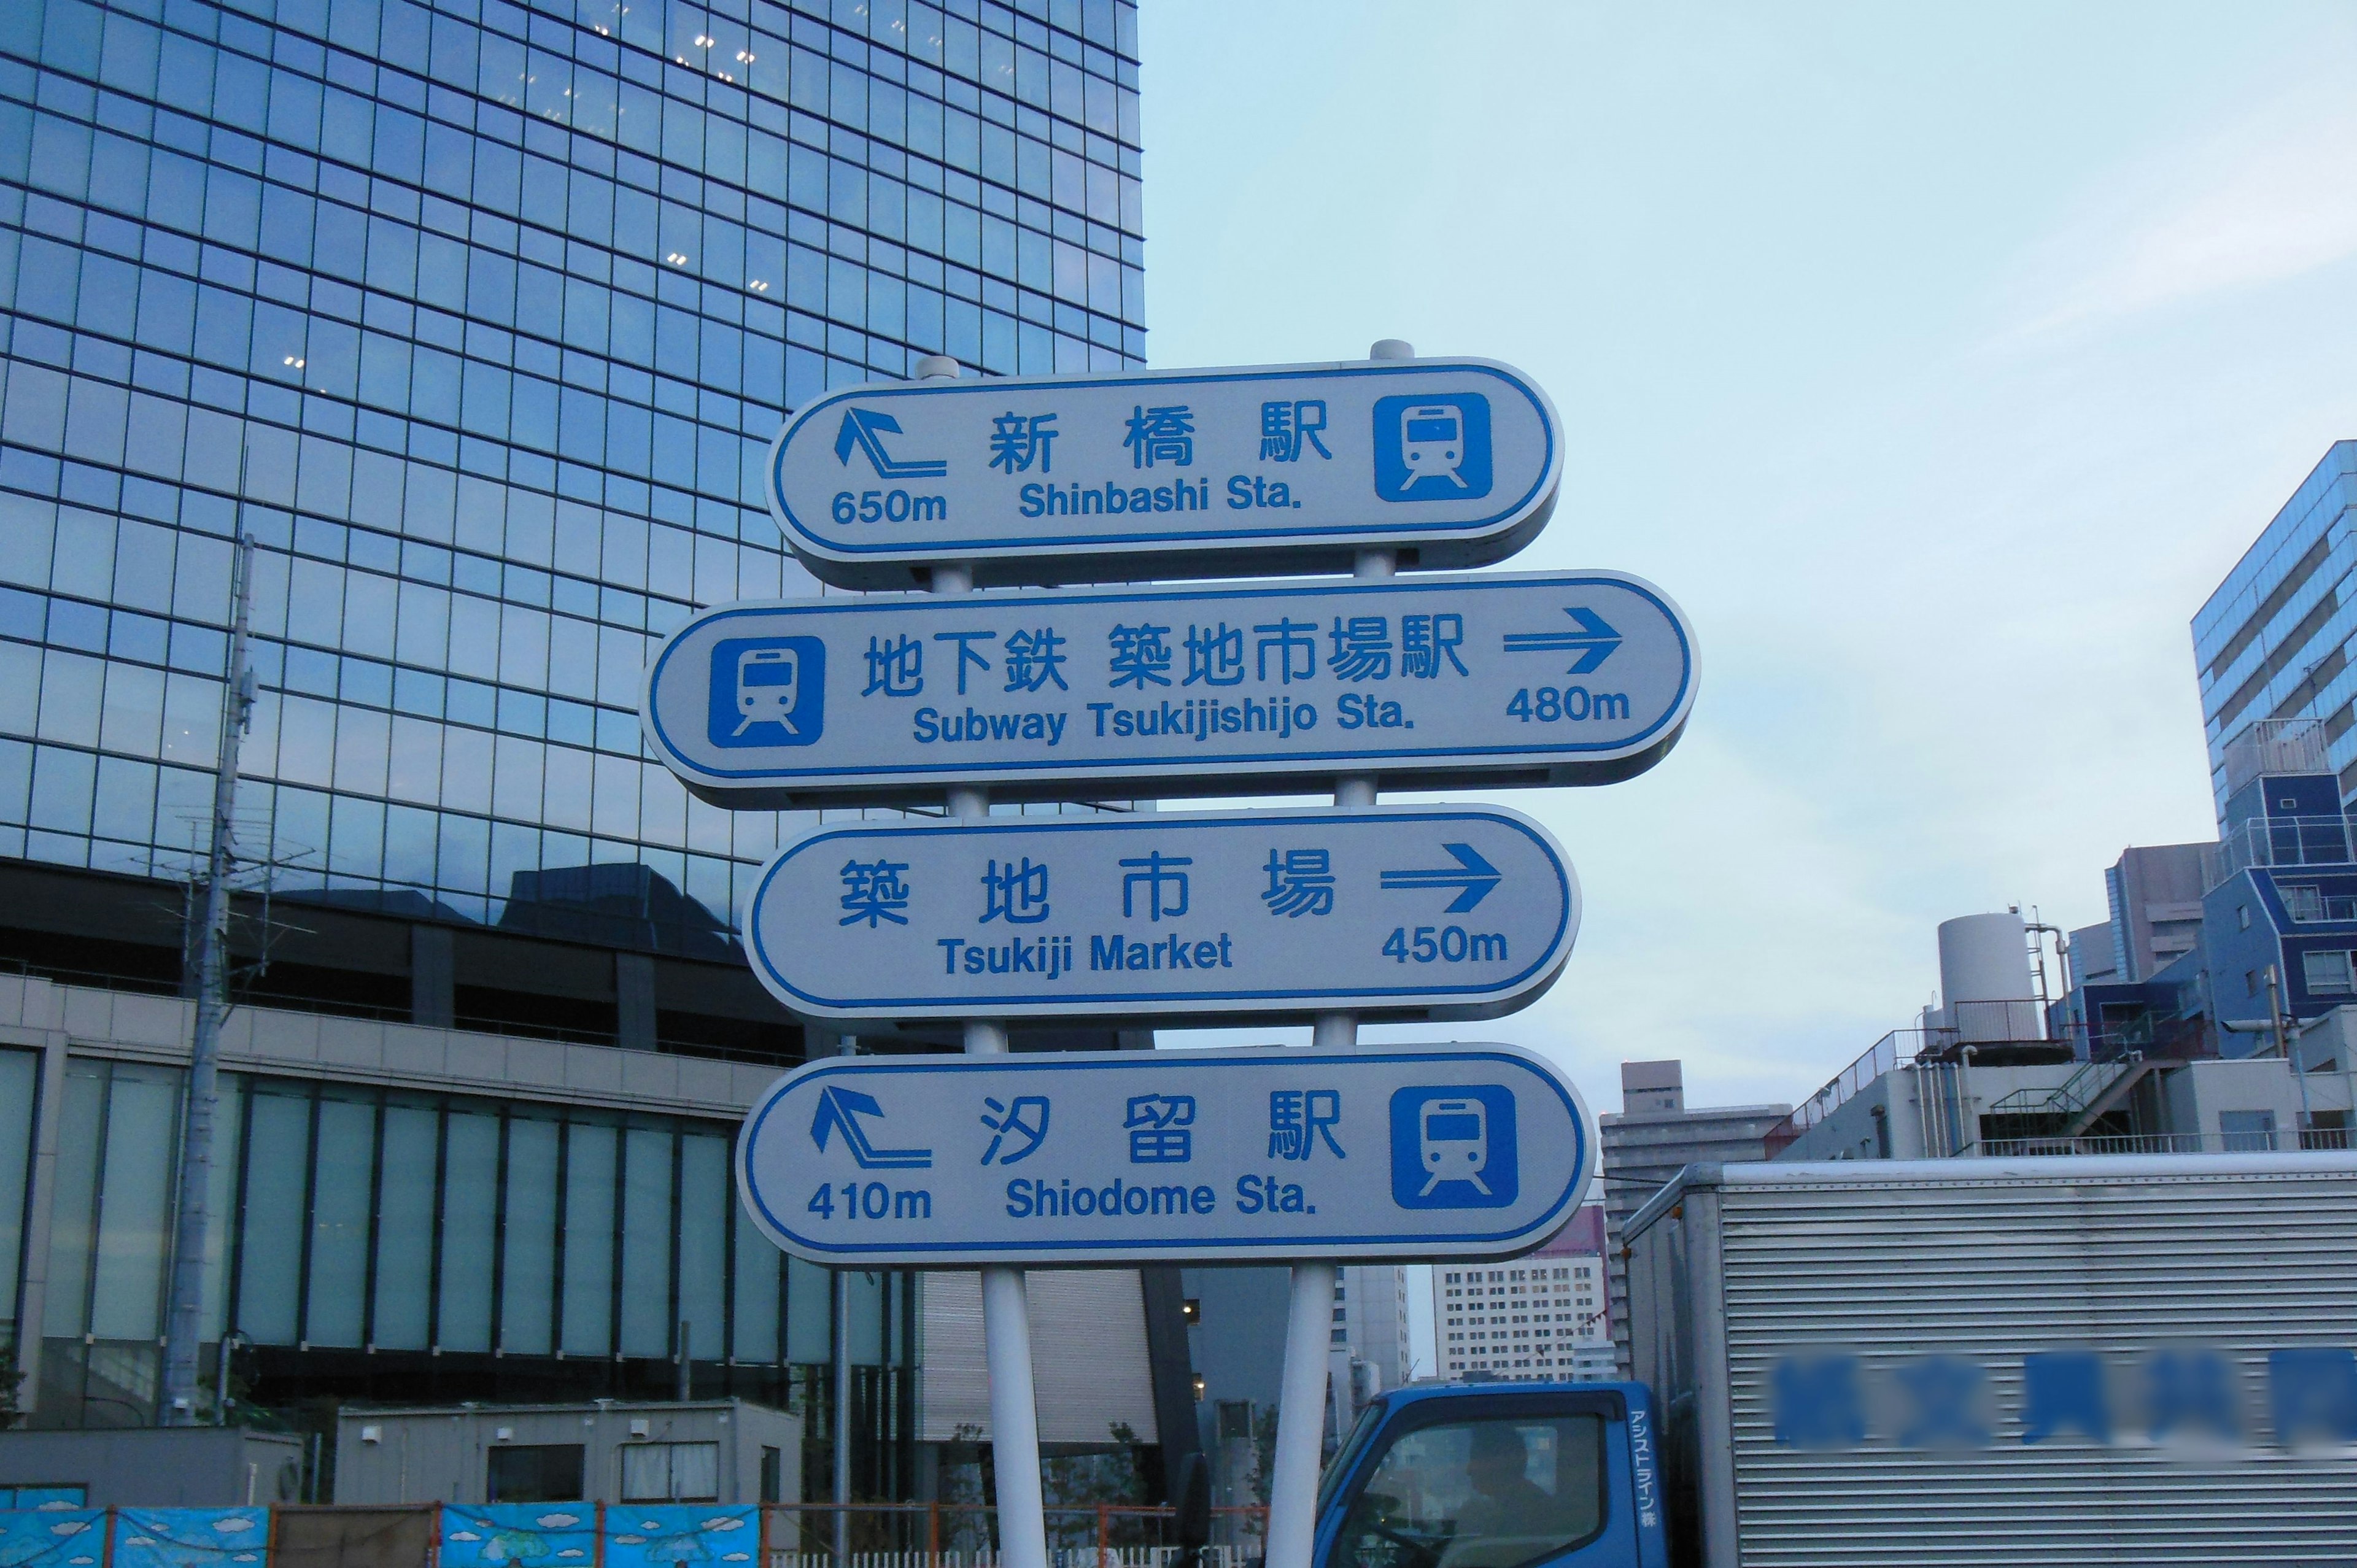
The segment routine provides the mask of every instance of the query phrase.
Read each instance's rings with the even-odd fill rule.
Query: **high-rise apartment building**
[[[1622,1063],[1623,1112],[1599,1116],[1600,1170],[1607,1230],[1605,1249],[1610,1329],[1622,1374],[1629,1369],[1627,1269],[1620,1254],[1622,1226],[1665,1184],[1690,1162],[1760,1160],[1767,1157],[1766,1136],[1792,1112],[1783,1104],[1690,1109],[1685,1106],[1681,1062],[1673,1060]]]
[[[2252,726],[2264,720],[2321,720],[2328,767],[2339,776],[2343,800],[2357,791],[2357,671],[2352,668],[2349,647],[2357,631],[2357,584],[2350,580],[2357,561],[2357,440],[2343,440],[2332,446],[2193,618],[2192,634],[2215,800],[2222,821],[2228,798],[2244,779],[2266,772],[2308,771],[2314,759],[2302,757],[2289,762],[2256,756],[2230,768],[2229,752],[2239,742],[2263,738]]]
[[[1606,1283],[1604,1213],[1591,1204],[1577,1210],[1571,1222],[1537,1251],[1505,1264],[1473,1266],[1435,1264],[1431,1272],[1437,1375],[1452,1380],[1577,1380],[1610,1377],[1614,1363]]]
[[[1350,1265],[1338,1269],[1331,1346],[1369,1369],[1370,1393],[1399,1387],[1408,1380],[1412,1362],[1408,1333],[1406,1271],[1403,1265]]]
[[[736,1115],[805,1039],[747,973],[734,930],[750,872],[809,819],[706,808],[642,754],[635,708],[651,644],[703,603],[818,591],[785,552],[761,501],[760,462],[787,410],[827,386],[907,373],[916,356],[946,351],[981,373],[1114,369],[1144,362],[1135,14],[1127,0],[10,0],[0,8],[0,1326],[38,1423],[151,1420],[187,1018],[180,916],[221,725],[233,537],[254,541],[255,697],[237,818],[242,854],[205,1366],[228,1334],[237,1384],[259,1402],[668,1394],[683,1361],[695,1391],[808,1404],[823,1477],[829,1361],[839,1343],[856,1365],[855,1444],[873,1458],[913,1431],[916,1283],[786,1267],[735,1211],[726,1154]],[[898,1485],[876,1457],[858,1489]]]

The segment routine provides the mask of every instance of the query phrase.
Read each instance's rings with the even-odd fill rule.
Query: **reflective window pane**
[[[310,1253],[305,1339],[318,1345],[356,1348],[361,1345],[371,1232],[372,1158],[374,1153],[376,1109],[372,1102],[324,1095],[319,1104],[310,1231]]]
[[[433,1262],[436,1168],[440,1119],[433,1106],[391,1102],[385,1108],[378,1206],[377,1262],[371,1342],[383,1349],[423,1349],[429,1346],[429,1305]]]
[[[440,1288],[436,1341],[445,1350],[479,1351],[490,1349],[492,1278],[500,1123],[495,1115],[452,1111],[447,1115],[439,1274]]]
[[[178,1137],[181,1072],[166,1069],[117,1064],[110,1076],[99,1243],[92,1280],[91,1332],[105,1339],[152,1339],[160,1332],[163,1284]]]
[[[667,1130],[632,1127],[626,1132],[623,1201],[620,1350],[625,1355],[662,1356],[672,1352],[673,1326],[670,1313],[673,1234],[673,1135]]]
[[[502,1247],[500,1343],[511,1354],[547,1354],[551,1349],[552,1316],[555,1298],[554,1265],[556,1233],[559,1123],[519,1116],[509,1119]]]
[[[619,1171],[619,1129],[575,1120],[565,1129],[565,1235],[561,1348],[568,1354],[605,1355],[611,1350],[613,1312],[616,1181]]]
[[[244,1207],[240,1219],[240,1266],[236,1316],[238,1327],[257,1343],[285,1345],[296,1342],[303,1232],[300,1225],[288,1223],[290,1195],[307,1191],[311,1109],[308,1098],[273,1085],[257,1086],[250,1098]]]

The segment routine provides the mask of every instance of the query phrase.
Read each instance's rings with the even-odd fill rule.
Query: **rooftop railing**
[[[2324,725],[2314,717],[2255,720],[2226,745],[2223,758],[2227,787],[2230,793],[2263,773],[2321,773],[2330,770],[2328,742]]]
[[[2217,875],[2221,881],[2251,868],[2280,869],[2310,866],[2351,867],[2357,838],[2346,815],[2253,818],[2229,828],[2222,836]]]
[[[1892,1030],[1793,1111],[1765,1136],[1766,1153],[1772,1159],[1881,1076],[1919,1060],[1947,1061],[1964,1059],[1964,1053],[2017,1046],[2049,1046],[2066,1049],[2072,1042],[2035,1034],[2039,1005],[2032,1001],[1952,1004],[1946,1011],[1962,1026]]]
[[[2153,1133],[2077,1136],[2042,1136],[1978,1140],[1960,1150],[1960,1157],[2019,1157],[2260,1153],[2303,1151],[2344,1152],[2354,1147],[2350,1128],[2286,1128],[2218,1133]]]

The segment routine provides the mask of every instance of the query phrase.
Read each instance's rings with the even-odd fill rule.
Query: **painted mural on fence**
[[[0,1511],[0,1568],[92,1568],[102,1555],[103,1509],[44,1509]]]
[[[248,1507],[240,1509],[120,1509],[116,1510],[111,1568],[243,1568],[264,1563],[268,1545],[269,1516],[267,1509]]]
[[[605,1568],[671,1568],[679,1564],[723,1565],[752,1563],[759,1550],[759,1509],[749,1506],[613,1504],[607,1508]]]
[[[537,1504],[446,1505],[441,1510],[441,1546],[439,1559],[442,1568],[566,1568],[591,1563],[596,1552],[596,1509],[593,1504]]]

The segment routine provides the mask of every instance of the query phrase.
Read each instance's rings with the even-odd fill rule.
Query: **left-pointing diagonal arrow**
[[[932,1163],[931,1149],[878,1149],[873,1146],[856,1119],[858,1114],[885,1115],[877,1101],[864,1092],[830,1085],[821,1090],[821,1103],[810,1133],[819,1150],[825,1151],[831,1131],[839,1130],[857,1165],[862,1168],[929,1168]]]
[[[1587,607],[1566,607],[1564,612],[1573,619],[1578,630],[1504,634],[1504,649],[1510,652],[1541,652],[1577,651],[1578,656],[1566,672],[1583,675],[1598,668],[1622,643],[1622,636],[1598,615]]]
[[[1458,895],[1443,912],[1460,913],[1475,908],[1503,878],[1501,873],[1468,843],[1450,843],[1441,845],[1458,864],[1451,867],[1391,870],[1381,873],[1381,886],[1391,891],[1437,887],[1459,889]]]

